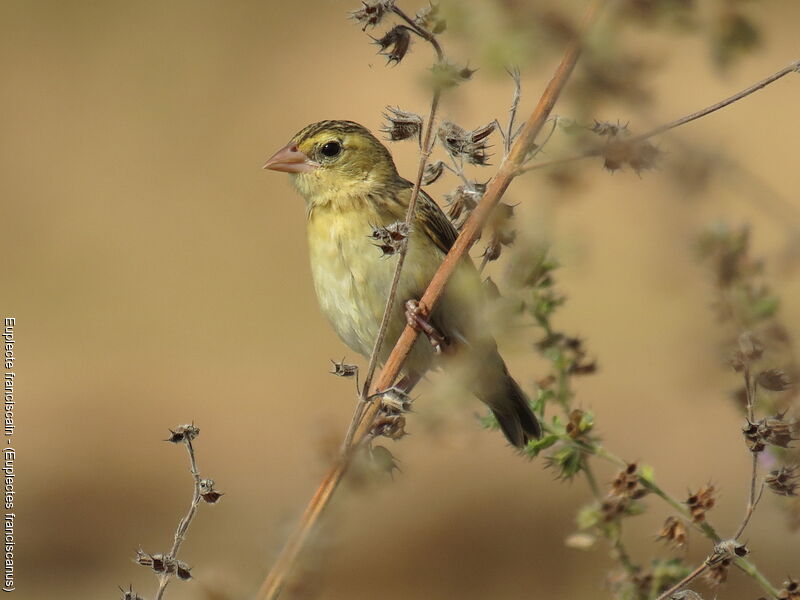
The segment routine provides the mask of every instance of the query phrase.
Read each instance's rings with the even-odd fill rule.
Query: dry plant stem
[[[761,89],[790,73],[800,71],[800,59],[775,73],[726,99],[700,110],[653,129],[645,133],[630,137],[625,141],[632,142],[641,141],[675,128],[705,116],[736,102]],[[526,172],[573,162],[602,154],[602,148],[594,148],[572,156],[545,162],[521,166],[520,173]]]
[[[744,517],[733,539],[739,539],[743,533],[747,526],[763,491],[763,483],[761,489],[757,497],[756,492],[758,473],[758,453],[751,450],[751,472],[748,501]],[[755,419],[754,412],[756,389],[756,385],[751,376],[749,365],[745,365],[744,370],[744,375],[747,406],[747,414],[748,422],[752,423]]]
[[[197,467],[195,455],[192,442],[189,436],[185,436],[184,440],[190,460],[190,468],[194,481],[194,486],[192,498],[189,509],[186,514],[181,520],[176,531],[172,548],[167,556],[168,558],[175,559],[184,540],[187,531],[197,511],[198,505],[201,499],[200,490],[200,486],[201,478]],[[154,600],[162,600],[166,588],[172,579],[172,575],[163,572],[159,577],[159,586]]]
[[[519,170],[576,64],[581,48],[580,40],[575,40],[569,45],[561,62],[530,117],[522,129],[509,154],[503,160],[497,173],[490,182],[480,202],[467,221],[453,246],[434,276],[420,302],[424,310],[430,311],[442,293],[447,281],[477,238],[484,223]],[[257,595],[258,600],[274,600],[278,598],[289,574],[310,534],[336,489],[349,464],[352,451],[348,451],[336,462],[318,487],[306,509],[297,528],[290,537]],[[373,395],[375,391],[389,388],[397,376],[419,333],[411,326],[406,326],[368,394]],[[356,447],[365,439],[380,408],[379,401],[368,405],[354,434],[351,447]],[[592,24],[605,0],[593,0],[584,19],[584,30]]]
[[[369,396],[369,391],[382,347],[392,315],[395,302],[397,289],[408,248],[408,240],[405,240],[399,253],[398,258],[378,333],[372,351],[360,399],[355,411],[343,444],[343,454],[351,446],[354,434],[363,414],[365,404]],[[425,168],[432,149],[432,134],[435,118],[441,95],[440,90],[435,90],[424,137],[417,177],[415,181],[405,219],[407,230],[411,230]]]
[[[671,599],[672,595],[687,585],[706,570],[708,565],[704,562],[682,580],[658,596],[657,600],[666,600]]]

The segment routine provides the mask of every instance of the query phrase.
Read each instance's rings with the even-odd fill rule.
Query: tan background
[[[302,205],[282,175],[260,171],[263,160],[309,121],[348,117],[375,129],[387,103],[424,112],[426,100],[416,81],[429,56],[419,44],[406,65],[387,70],[358,29],[342,17],[350,3],[309,1],[29,2],[6,0],[0,4],[2,272],[0,311],[17,316],[18,478],[18,598],[110,598],[129,581],[150,598],[154,578],[129,561],[137,545],[154,552],[165,549],[191,490],[183,452],[163,443],[167,427],[194,419],[203,432],[198,445],[200,467],[228,494],[217,507],[202,507],[182,555],[195,569],[196,581],[171,587],[168,598],[249,598],[324,470],[328,453],[345,426],[353,403],[350,383],[328,376],[328,359],[351,355],[333,335],[317,309],[307,268]],[[726,395],[738,382],[721,365],[709,278],[689,250],[694,234],[716,218],[753,222],[756,252],[770,259],[770,276],[784,300],[783,315],[795,336],[800,330],[797,273],[779,268],[797,229],[800,78],[791,76],[753,97],[681,131],[677,139],[723,150],[773,192],[730,169],[701,198],[685,199],[664,173],[607,175],[591,164],[587,184],[564,196],[537,185],[537,176],[515,183],[509,199],[523,203],[523,222],[547,231],[564,266],[557,276],[570,301],[556,323],[586,339],[602,370],[579,384],[579,404],[594,411],[606,444],[622,456],[652,464],[661,483],[678,495],[711,479],[721,491],[714,521],[723,532],[735,528],[745,503],[747,457],[738,435],[739,420]],[[404,469],[393,483],[350,495],[334,510],[335,521],[304,581],[323,598],[598,598],[609,562],[603,545],[589,555],[563,546],[579,507],[590,499],[584,483],[560,484],[538,462],[523,461],[474,422],[475,402],[445,420],[424,387],[409,438],[392,446]],[[663,121],[706,105],[798,58],[797,8],[785,1],[761,4],[765,44],[725,76],[718,75],[697,37],[641,33],[639,49],[662,63],[653,80],[652,120]],[[776,497],[768,496],[748,536],[756,561],[775,582],[800,570],[798,535],[787,533]],[[510,84],[485,70],[444,106],[444,115],[474,127],[506,111]],[[651,499],[651,511],[629,525],[631,551],[640,558],[667,553],[652,540],[667,510]],[[529,111],[548,74],[545,68],[525,71],[523,111]],[[720,598],[756,598],[760,590],[735,572]],[[529,384],[542,366],[525,355],[510,359],[520,380]],[[598,117],[636,119],[636,107],[604,106]],[[403,173],[413,171],[413,147],[395,147]],[[707,551],[706,542],[693,536],[689,553],[696,561]],[[664,139],[668,154],[681,151]]]

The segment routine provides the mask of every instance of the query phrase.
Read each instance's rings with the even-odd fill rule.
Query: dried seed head
[[[613,136],[606,145],[602,147],[600,152],[604,160],[604,167],[611,172],[621,169],[626,165],[630,166],[638,175],[642,171],[654,168],[661,152],[647,140],[629,141]]]
[[[186,441],[192,441],[198,436],[200,432],[199,428],[195,427],[194,424],[185,424],[169,430],[171,435],[166,441],[174,443],[178,443]]]
[[[667,544],[679,549],[685,548],[688,535],[687,529],[683,522],[674,516],[670,516],[665,521],[658,535],[658,539],[665,541]]]
[[[451,221],[458,231],[463,225],[482,197],[487,185],[475,182],[471,182],[469,187],[465,185],[461,185],[452,192],[444,197],[446,203],[448,207],[448,215]]]
[[[373,27],[377,25],[387,13],[392,11],[394,4],[394,0],[380,0],[369,2],[362,2],[363,6],[361,9],[351,12],[349,16],[362,25],[362,30],[364,30],[369,26]]]
[[[399,221],[384,227],[375,226],[370,236],[375,242],[375,246],[381,249],[383,256],[390,256],[394,255],[400,251],[404,242],[408,237],[411,231],[405,222]]]
[[[397,141],[404,140],[415,137],[419,140],[422,130],[423,118],[419,115],[409,112],[403,111],[398,108],[387,106],[387,112],[382,114],[388,123],[381,128],[382,132],[386,133],[390,141]]]
[[[796,496],[799,485],[796,480],[798,479],[797,471],[795,466],[784,466],[779,469],[771,471],[769,475],[765,478],[765,482],[770,490],[777,494],[787,496]]]
[[[586,435],[593,427],[593,419],[592,415],[580,409],[573,409],[570,413],[568,422],[565,428],[567,434],[573,439],[580,439],[587,440]],[[634,476],[635,474],[635,464],[634,466]]]
[[[790,388],[792,384],[791,380],[785,372],[779,369],[770,369],[761,372],[757,375],[756,382],[765,389],[772,391],[783,391]]]
[[[714,485],[708,484],[689,496],[685,503],[686,503],[692,517],[693,522],[700,523],[704,521],[706,514],[715,504],[714,493]]]
[[[487,139],[496,128],[496,123],[492,122],[484,126],[468,132],[455,123],[445,121],[441,125],[437,133],[438,138],[443,147],[451,156],[465,160],[470,163],[483,166],[488,164],[488,151]]]
[[[202,479],[199,483],[199,490],[201,498],[207,503],[212,504],[217,503],[224,493],[214,489],[214,481],[210,479]]]
[[[594,124],[589,130],[599,136],[614,137],[621,137],[629,134],[628,125],[627,123],[623,125],[618,121],[614,123],[606,121],[599,121],[595,120]]]
[[[122,600],[144,600],[133,590],[132,586],[129,586],[128,590],[122,589],[124,588],[119,588],[122,593]]]
[[[393,477],[394,471],[400,471],[397,461],[389,449],[383,446],[372,446],[370,449],[369,457],[372,463],[378,470],[386,473],[391,477]]]
[[[428,6],[424,7],[418,11],[415,16],[414,23],[418,26],[427,30],[434,34],[443,33],[446,29],[446,21],[440,15],[439,4],[430,3]]]
[[[383,436],[394,440],[398,440],[406,435],[405,427],[406,421],[405,417],[401,415],[387,415],[382,417],[377,418],[370,429],[370,434],[374,437]]]
[[[191,578],[190,567],[181,561],[164,554],[148,554],[139,548],[136,558],[133,560],[140,565],[151,569],[156,573],[161,574],[176,575],[183,580],[187,580]]]
[[[629,463],[626,468],[618,473],[612,482],[612,487],[609,495],[630,499],[638,499],[647,494],[647,489],[641,486],[638,473],[638,465],[635,463]],[[573,421],[573,414],[569,420]],[[581,419],[584,415],[580,415]]]
[[[332,369],[330,373],[340,377],[351,377],[355,376],[358,372],[358,366],[344,363],[344,357],[340,363],[331,359],[332,365]]]
[[[790,577],[783,583],[783,587],[778,595],[778,600],[800,600],[800,582],[791,577]]]
[[[398,25],[389,30],[382,38],[374,38],[374,43],[381,48],[378,53],[387,57],[387,63],[399,63],[405,56],[410,48],[411,40],[411,30],[407,27],[402,25]]]
[[[744,438],[748,449],[752,452],[762,452],[765,448],[766,445],[759,433],[759,424],[747,421],[742,428]]]
[[[432,163],[427,164],[424,171],[422,181],[422,185],[426,186],[432,184],[440,178],[444,171],[445,165],[443,161],[437,161]]]
[[[751,331],[745,331],[739,336],[738,343],[740,351],[744,360],[753,361],[760,359],[763,354],[764,349],[763,345],[757,337]]]
[[[381,403],[381,412],[386,415],[396,415],[411,411],[413,400],[405,391],[397,387],[392,387],[369,398],[372,399],[380,399]]]
[[[727,579],[728,572],[731,562],[731,558],[725,558],[707,569],[704,574],[704,577],[708,585],[713,588],[718,587],[724,583]]]
[[[786,448],[790,447],[791,443],[797,439],[798,424],[796,419],[785,419],[785,412],[778,413],[773,417],[764,418],[757,423],[759,436],[765,443],[776,446]]]

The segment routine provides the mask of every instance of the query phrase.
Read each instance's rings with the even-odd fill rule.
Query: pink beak
[[[319,164],[313,161],[305,154],[299,150],[296,144],[291,142],[279,150],[272,156],[268,159],[262,168],[289,173],[305,173],[310,172],[317,168]]]

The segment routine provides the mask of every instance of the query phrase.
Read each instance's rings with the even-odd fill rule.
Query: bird
[[[353,121],[327,120],[307,125],[265,162],[264,169],[289,173],[294,186],[305,201],[307,238],[313,283],[322,312],[343,342],[357,353],[369,358],[377,336],[395,270],[394,248],[375,241],[384,232],[399,229],[406,216],[414,185],[399,174],[388,148],[365,127]],[[419,335],[403,367],[403,380],[409,390],[429,369],[458,369],[461,384],[490,408],[510,445],[523,449],[530,440],[541,437],[541,427],[518,383],[512,378],[481,316],[485,293],[479,274],[468,255],[462,259],[430,315],[425,315],[413,302],[421,296],[458,235],[457,231],[435,201],[420,189],[410,231],[405,232],[406,258],[397,287],[396,299],[378,359],[383,364],[410,317],[418,320],[432,336],[430,343]],[[416,312],[410,316],[404,305],[410,300]]]

